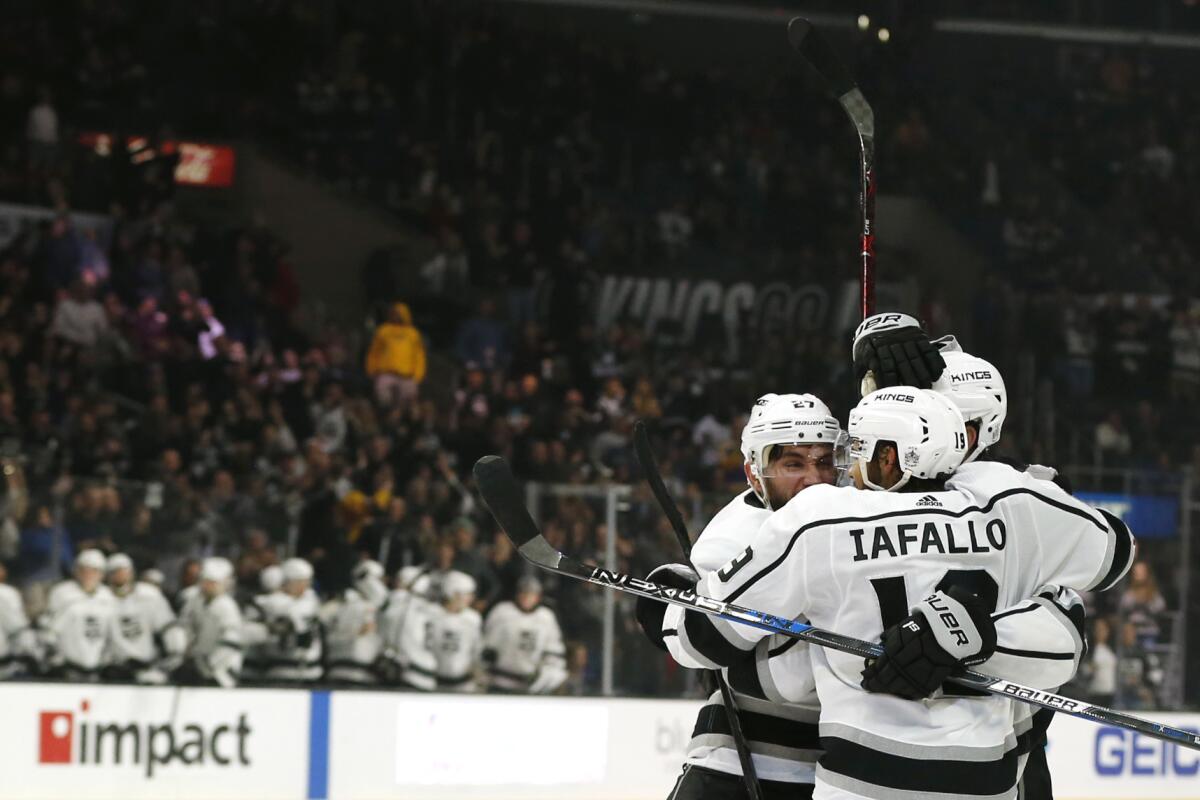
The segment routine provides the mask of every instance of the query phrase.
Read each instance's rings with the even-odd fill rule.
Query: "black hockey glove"
[[[267,624],[268,629],[277,646],[283,649],[289,649],[295,646],[295,628],[293,622],[288,617],[274,617]]]
[[[928,389],[940,377],[945,368],[945,363],[940,351],[913,317],[900,314],[880,314],[869,318],[860,325],[855,337],[853,348],[853,364],[863,397],[876,389],[902,385]],[[880,320],[876,326],[870,325],[874,320]]]
[[[635,613],[636,619],[647,637],[655,646],[663,650],[667,650],[663,637],[662,627],[667,604],[644,597],[637,597]],[[680,589],[694,589],[699,576],[692,568],[683,564],[665,564],[653,570],[646,579],[668,587]]]
[[[957,669],[976,665],[988,659],[996,649],[996,634],[990,611],[978,596],[958,586],[952,586],[948,592],[939,591],[916,606],[909,617],[885,631],[882,638],[884,654],[876,659],[868,659],[861,684],[866,691],[892,694],[907,699],[926,699]]]

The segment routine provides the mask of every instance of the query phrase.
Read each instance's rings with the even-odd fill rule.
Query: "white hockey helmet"
[[[74,562],[75,569],[85,568],[98,570],[104,572],[106,564],[106,559],[103,553],[99,549],[83,549],[77,556]]]
[[[293,581],[307,581],[312,579],[313,575],[313,569],[311,565],[307,560],[300,558],[289,558],[282,563],[282,572],[285,583]]]
[[[460,571],[450,571],[442,578],[441,587],[443,597],[448,598],[475,594],[477,588],[475,580],[469,575]]]
[[[417,596],[427,596],[432,588],[432,581],[425,567],[413,565],[401,568],[397,576],[397,582],[398,588],[406,590]]]
[[[227,559],[219,557],[212,557],[204,559],[201,566],[200,577],[201,581],[210,581],[223,584],[229,581],[233,575],[233,567],[231,562]]]
[[[850,457],[859,463],[863,482],[872,489],[884,490],[868,478],[867,465],[875,455],[878,444],[883,441],[892,442],[896,448],[898,463],[903,477],[887,491],[899,490],[912,478],[933,479],[949,475],[961,464],[966,451],[966,431],[962,416],[955,405],[942,394],[934,391],[900,386],[878,390],[864,397],[849,416]]]
[[[978,424],[978,435],[975,448],[964,458],[964,464],[973,461],[987,448],[997,443],[1001,437],[1002,429],[1007,413],[1007,395],[1003,378],[995,367],[984,359],[959,351],[942,351],[946,367],[941,377],[931,387],[956,405],[966,422]]]
[[[741,436],[741,451],[752,475],[762,480],[766,465],[770,463],[771,449],[777,446],[808,444],[827,444],[833,447],[836,468],[843,472],[847,464],[846,454],[847,436],[826,404],[813,394],[782,394],[768,393],[759,398],[752,409]],[[760,500],[767,502],[766,498],[759,494]]]
[[[361,581],[370,579],[377,580],[382,580],[384,576],[384,569],[377,561],[371,560],[365,560],[360,562],[353,568],[352,575],[352,580],[356,583]]]
[[[105,564],[105,569],[108,574],[122,569],[134,570],[134,565],[132,559],[127,555],[123,553],[115,553],[108,557]]]
[[[262,568],[259,574],[259,581],[262,591],[266,593],[272,593],[278,590],[282,587],[284,580],[283,568],[275,563]]]

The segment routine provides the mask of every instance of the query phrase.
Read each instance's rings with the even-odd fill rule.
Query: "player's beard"
[[[763,482],[771,510],[778,510],[784,506],[800,490],[782,489],[776,486],[774,480],[766,477]]]

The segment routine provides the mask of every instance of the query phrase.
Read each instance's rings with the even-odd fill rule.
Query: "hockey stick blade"
[[[523,557],[535,564],[551,569],[557,569],[561,555],[546,542],[526,508],[517,482],[505,460],[499,456],[489,455],[479,459],[472,469],[478,490],[490,512]]]
[[[840,97],[855,88],[855,82],[841,60],[824,37],[807,19],[795,17],[788,24],[788,38],[791,45],[813,68],[821,77],[830,93],[835,97]]]
[[[862,230],[860,242],[862,311],[864,319],[874,313],[875,301],[875,166],[875,123],[873,110],[849,71],[825,38],[808,20],[797,16],[788,24],[789,43],[819,76],[827,93],[836,99],[852,122],[860,142],[860,207]]]
[[[844,63],[821,33],[806,19],[796,16],[788,25],[788,36],[790,44],[821,78],[827,92],[838,101],[851,119],[860,137],[866,140],[874,140],[874,116],[873,111]]]
[[[475,465],[475,473],[479,490],[489,509],[524,558],[539,567],[586,582],[672,604],[742,624],[866,658],[882,656],[883,652],[879,645],[752,609],[702,596],[693,590],[676,589],[582,562],[556,550],[541,536],[521,501],[519,487],[502,458],[488,455]],[[950,677],[954,683],[1095,722],[1124,728],[1195,750],[1200,750],[1200,735],[1188,731],[969,670]],[[506,526],[506,520],[515,527],[511,530]]]

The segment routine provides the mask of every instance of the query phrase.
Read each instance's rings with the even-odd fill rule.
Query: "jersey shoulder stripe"
[[[786,561],[800,536],[813,528],[854,523],[866,523],[918,513],[925,516],[941,516],[949,518],[960,518],[972,513],[985,513],[992,510],[999,502],[1015,496],[1026,495],[1060,510],[1077,516],[1095,526],[1100,533],[1111,534],[1111,530],[1086,512],[1045,496],[1026,487],[1017,487],[995,494],[985,505],[969,505],[957,510],[926,507],[913,507],[866,516],[851,516],[818,519],[807,522],[794,532],[782,553],[724,599],[728,602],[733,602],[760,580]],[[1124,545],[1130,546],[1127,540]]]
[[[1136,547],[1133,535],[1126,524],[1119,518],[1103,509],[1098,509],[1099,512],[1110,525],[1116,536],[1115,550],[1111,564],[1102,579],[1095,587],[1095,591],[1105,591],[1117,583],[1131,567],[1135,555]]]

